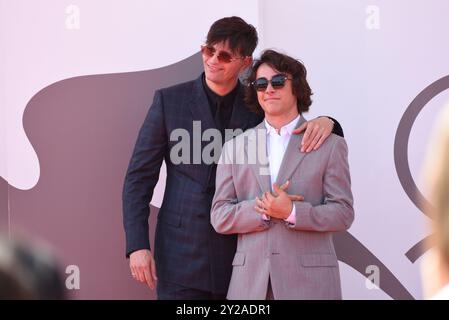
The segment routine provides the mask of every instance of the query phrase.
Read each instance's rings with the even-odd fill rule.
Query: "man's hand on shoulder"
[[[318,117],[318,118],[308,121],[304,123],[298,128],[293,131],[294,134],[298,134],[304,131],[304,135],[301,144],[301,152],[305,152],[307,153],[313,150],[317,150],[322,144],[330,135],[333,129],[334,123],[332,120],[327,117]]]

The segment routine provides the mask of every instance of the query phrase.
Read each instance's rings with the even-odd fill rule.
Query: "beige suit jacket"
[[[227,296],[228,299],[265,299],[270,278],[274,299],[341,299],[341,290],[338,264],[332,239],[333,232],[347,230],[354,220],[353,202],[350,181],[347,144],[343,138],[333,134],[327,139],[319,149],[310,153],[301,153],[299,148],[303,135],[293,135],[290,140],[282,162],[277,181],[279,185],[290,179],[288,194],[304,195],[304,201],[294,203],[296,214],[296,224],[292,225],[282,220],[272,219],[268,222],[262,219],[261,215],[255,211],[255,198],[264,192],[272,191],[266,149],[266,130],[263,122],[255,128],[249,130],[229,141],[224,145],[217,171],[216,188],[211,211],[211,222],[216,231],[223,234],[238,234],[238,244],[233,263],[233,271]],[[301,116],[296,127],[306,120]]]

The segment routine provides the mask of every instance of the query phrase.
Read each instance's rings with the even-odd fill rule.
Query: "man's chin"
[[[205,74],[206,80],[213,83],[218,85],[223,82],[221,77],[218,74],[214,73],[210,73],[206,72]]]
[[[218,70],[213,70],[207,69],[205,72],[207,77],[216,77],[222,73]]]
[[[263,108],[265,114],[272,116],[278,116],[282,115],[283,111],[278,108],[271,107],[267,108]]]

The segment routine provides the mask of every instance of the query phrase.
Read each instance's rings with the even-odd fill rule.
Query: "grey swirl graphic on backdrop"
[[[394,149],[394,156],[396,169],[398,177],[403,188],[409,198],[422,213],[426,214],[423,207],[431,206],[418,188],[411,174],[408,158],[408,143],[412,127],[418,115],[428,102],[436,96],[449,88],[449,75],[439,79],[427,87],[421,92],[416,97],[407,108],[399,123],[395,138]],[[406,254],[407,258],[413,263],[428,250],[427,242],[430,236],[415,244]]]
[[[80,290],[72,291],[72,298],[91,299],[145,299],[154,298],[154,293],[130,277],[128,262],[125,258],[125,242],[122,224],[121,194],[126,170],[139,129],[152,102],[154,91],[158,88],[169,86],[198,77],[202,66],[201,55],[197,54],[175,64],[157,69],[144,71],[75,77],[54,83],[38,92],[28,103],[24,115],[24,125],[25,131],[39,158],[41,173],[39,181],[34,188],[26,191],[16,189],[10,186],[11,218],[11,231],[13,235],[21,230],[45,240],[53,246],[64,265],[77,265],[80,270]],[[152,210],[150,224],[153,235],[158,210]]]

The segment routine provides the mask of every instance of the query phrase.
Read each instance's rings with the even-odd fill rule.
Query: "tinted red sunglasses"
[[[217,58],[219,62],[225,63],[229,63],[236,60],[243,59],[243,57],[235,57],[230,53],[226,51],[219,51],[217,54]],[[202,44],[201,49],[202,54],[209,57],[213,57],[216,53],[216,49],[214,47],[207,45],[203,45]]]

